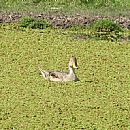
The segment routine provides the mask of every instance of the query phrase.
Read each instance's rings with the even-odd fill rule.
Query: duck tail
[[[41,69],[42,68],[38,66],[38,68],[44,78],[46,78],[46,76],[45,71]]]

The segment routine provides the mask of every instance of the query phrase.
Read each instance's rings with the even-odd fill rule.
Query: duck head
[[[75,69],[78,69],[77,60],[75,56],[72,56],[70,59],[69,63],[69,67],[71,67]]]

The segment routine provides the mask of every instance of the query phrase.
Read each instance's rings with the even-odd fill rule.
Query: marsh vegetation
[[[89,36],[97,35],[97,33],[105,31],[105,33],[114,35],[123,35],[128,36],[130,33],[128,29],[120,27],[118,24],[114,24],[113,21],[103,21],[103,23],[107,23],[105,27],[100,20],[90,28],[82,26],[75,26],[68,28],[55,28],[46,21],[39,21],[37,22],[33,19],[28,27],[21,26],[21,23],[0,23],[0,129],[7,130],[39,130],[43,129],[48,130],[120,130],[129,130],[130,126],[129,122],[130,118],[129,114],[130,108],[130,45],[128,40],[123,40],[99,39]],[[56,82],[49,82],[43,79],[39,74],[38,66],[39,64],[43,66],[45,70],[61,70],[68,71],[68,60],[73,53],[77,58],[79,69],[75,72],[80,80],[79,82],[58,83]],[[32,3],[22,8],[26,10],[27,6],[30,12],[32,10],[28,7],[40,6],[38,11],[40,11],[41,7],[44,2],[56,5],[56,3],[48,1],[48,2],[41,0],[30,0],[26,1],[18,1],[17,8],[13,8],[16,10],[26,3]],[[5,0],[1,9],[9,11],[16,3],[10,0]],[[86,8],[81,2],[86,3],[86,0],[77,0],[81,6]],[[101,7],[106,5],[101,3],[94,6],[95,8],[99,5]],[[118,5],[123,6],[120,1]],[[26,21],[21,21],[24,23],[29,23]],[[57,2],[64,2],[61,0],[61,1],[57,0]],[[109,0],[107,5],[110,5]],[[97,0],[93,0],[94,3]],[[112,5],[116,8],[117,6]]]

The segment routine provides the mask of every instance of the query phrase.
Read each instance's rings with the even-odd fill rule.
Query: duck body
[[[74,81],[79,81],[79,80],[76,75],[75,72],[75,68],[78,69],[77,65],[77,61],[75,57],[73,57],[70,59],[69,66],[69,73],[64,72],[60,71],[48,71],[42,70],[40,67],[39,69],[42,75],[46,80],[55,81],[63,82]]]

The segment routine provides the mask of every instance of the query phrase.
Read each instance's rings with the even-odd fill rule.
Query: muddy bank
[[[21,18],[25,16],[29,16],[40,19],[47,19],[52,22],[53,27],[57,28],[59,27],[64,28],[68,28],[74,25],[83,25],[87,26],[91,24],[93,22],[99,19],[110,19],[118,23],[122,26],[126,28],[130,29],[130,18],[123,16],[112,17],[112,16],[107,17],[101,16],[94,16],[82,15],[78,14],[71,16],[62,14],[58,15],[60,14],[55,14],[47,13],[49,14],[39,13],[26,13],[12,12],[8,13],[0,12],[0,23],[10,23],[19,22]]]

